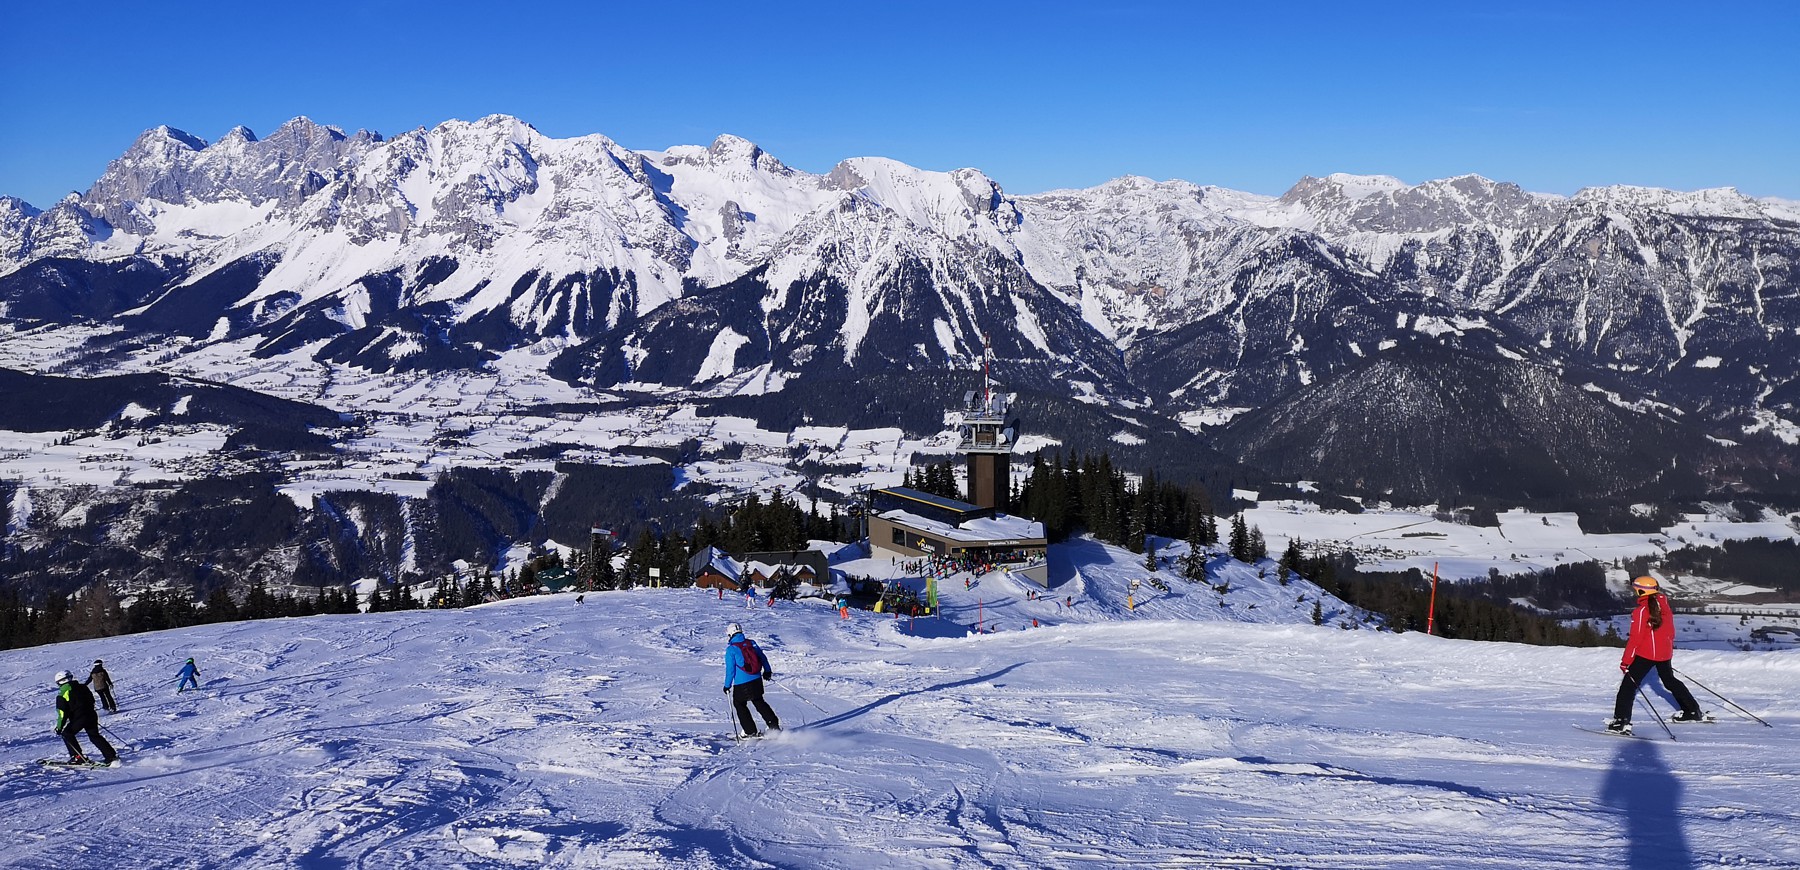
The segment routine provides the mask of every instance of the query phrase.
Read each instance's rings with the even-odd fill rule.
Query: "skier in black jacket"
[[[70,763],[80,763],[88,760],[76,739],[77,732],[85,730],[90,739],[101,752],[105,763],[111,764],[119,759],[116,752],[100,733],[94,698],[91,692],[68,671],[62,671],[55,676],[58,687],[56,733],[62,736],[68,749]]]

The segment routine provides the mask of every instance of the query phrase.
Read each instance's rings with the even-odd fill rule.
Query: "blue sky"
[[[1391,174],[1411,183],[1472,172],[1552,194],[1616,183],[1691,189],[1733,185],[1748,194],[1800,199],[1800,4],[1769,2],[1214,3],[1140,2],[681,3],[539,2],[499,4],[439,2],[101,3],[10,3],[0,19],[0,190],[45,207],[71,189],[85,189],[140,131],[164,122],[212,141],[238,123],[265,134],[293,115],[389,135],[449,119],[513,113],[554,137],[601,132],[631,148],[658,149],[737,133],[801,170],[824,171],[845,157],[883,155],[929,169],[981,168],[1014,194],[1090,185],[1128,173],[1279,194],[1304,174]]]

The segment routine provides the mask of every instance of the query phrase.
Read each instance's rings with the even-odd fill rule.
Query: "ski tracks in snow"
[[[1800,868],[1800,849],[1772,832],[1800,829],[1800,774],[1783,731],[1724,723],[1681,731],[1679,742],[1607,741],[1566,727],[1610,703],[1613,652],[1543,649],[1304,627],[1138,621],[956,638],[906,637],[891,620],[790,604],[751,610],[697,591],[661,590],[505,602],[465,611],[275,620],[82,642],[80,657],[103,656],[122,684],[123,713],[102,720],[132,747],[121,770],[50,771],[30,762],[58,745],[48,733],[50,689],[4,708],[0,830],[8,866],[305,867],[853,868],[860,870],[1260,866],[1549,869],[1578,864],[1625,867],[1646,851],[1691,857],[1691,864]],[[734,742],[728,698],[720,693],[725,622],[737,620],[766,647],[780,676],[766,694],[789,730],[759,740]],[[1793,719],[1789,657],[1708,655],[1690,660],[1779,721]],[[71,647],[10,651],[1,661],[22,684],[74,655]],[[191,653],[200,660],[206,692],[138,691]]]

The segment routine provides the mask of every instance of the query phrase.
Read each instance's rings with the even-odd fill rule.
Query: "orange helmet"
[[[1639,595],[1651,594],[1659,591],[1659,581],[1653,577],[1646,575],[1636,578],[1632,583],[1632,587],[1636,590]]]

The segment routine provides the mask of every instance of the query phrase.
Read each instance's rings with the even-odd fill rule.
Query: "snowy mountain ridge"
[[[643,314],[680,295],[685,285],[718,286],[763,266],[784,281],[832,269],[820,254],[842,243],[827,215],[853,208],[849,194],[902,221],[903,233],[969,245],[1019,263],[1031,279],[1068,297],[1097,329],[1128,346],[1131,335],[1190,320],[1196,297],[1202,312],[1218,308],[1216,283],[1240,257],[1231,238],[1252,227],[1319,232],[1383,267],[1402,240],[1474,226],[1538,230],[1585,206],[1604,205],[1682,215],[1772,220],[1792,217],[1779,201],[1756,201],[1728,189],[1687,193],[1624,187],[1586,189],[1570,199],[1531,193],[1471,175],[1410,186],[1390,177],[1340,174],[1303,179],[1280,198],[1125,177],[1089,190],[1012,197],[975,169],[932,173],[880,158],[848,159],[823,176],[793,170],[745,139],[727,135],[710,144],[634,153],[599,135],[551,140],[516,118],[498,115],[472,122],[452,121],[387,139],[366,130],[351,134],[298,117],[262,140],[241,126],[212,143],[165,126],[146,131],[85,194],[40,213],[17,200],[0,207],[0,273],[44,256],[114,257],[163,253],[199,264],[186,281],[246,256],[276,261],[238,308],[293,294],[301,305],[340,293],[368,275],[413,270],[436,257],[467,261],[458,273],[404,301],[410,305],[450,302],[464,320],[498,310],[533,334],[579,338],[626,313]],[[556,279],[609,270],[635,291],[630,298],[611,298],[585,328],[547,314],[570,301]],[[919,255],[918,243],[891,254]],[[859,229],[891,236],[879,223]],[[536,292],[519,292],[536,274]]]

